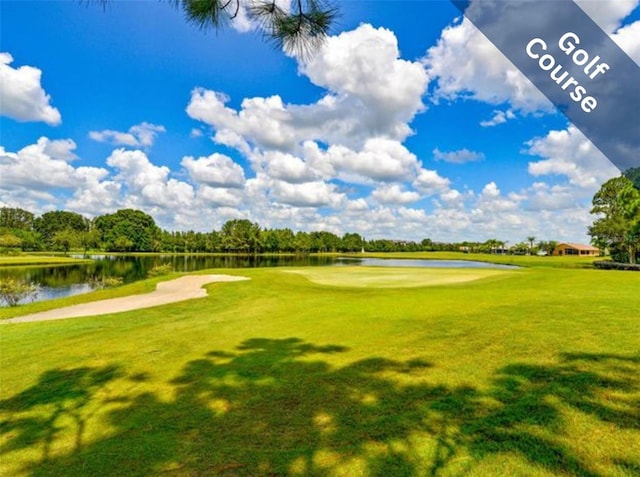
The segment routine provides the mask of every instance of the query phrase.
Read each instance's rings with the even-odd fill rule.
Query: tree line
[[[357,233],[346,233],[340,236],[328,231],[296,232],[288,228],[278,229],[263,228],[248,219],[233,219],[226,222],[219,231],[203,232],[162,230],[151,216],[139,210],[125,209],[91,219],[70,211],[51,211],[38,216],[24,209],[4,207],[0,209],[0,251],[58,251],[67,253],[71,250],[119,252],[208,253],[299,253],[369,252],[459,251],[485,253],[506,253],[506,242],[494,238],[483,242],[435,242],[427,237],[420,242],[403,240],[379,239],[367,240]],[[509,250],[513,253],[536,253],[539,249],[551,254],[556,242],[534,242],[535,237],[529,237],[527,242],[514,245]]]

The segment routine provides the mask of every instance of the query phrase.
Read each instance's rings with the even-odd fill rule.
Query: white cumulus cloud
[[[542,160],[530,162],[528,168],[529,173],[536,177],[548,175],[557,175],[566,177],[570,183],[582,188],[586,188],[588,192],[595,192],[600,184],[619,173],[613,165],[575,126],[571,125],[568,129],[550,131],[546,136],[533,139],[528,143],[530,155],[541,156]]]
[[[211,186],[225,188],[242,188],[245,182],[245,178],[243,169],[229,157],[222,154],[215,153],[207,157],[201,157],[197,159],[189,156],[183,158],[181,164],[188,171],[190,176],[195,182],[205,184]]]
[[[72,189],[80,186],[89,177],[96,177],[101,178],[107,175],[107,171],[101,168],[85,167],[74,168],[69,162],[75,157],[72,152],[76,146],[72,140],[51,140],[42,136],[36,143],[25,147],[15,153],[9,152],[0,146],[0,171],[2,190],[19,190],[27,194],[35,190],[43,191],[57,188],[64,189]]]
[[[513,111],[509,110],[505,111],[499,110],[495,110],[494,115],[491,119],[482,121],[480,122],[480,126],[485,127],[492,127],[507,122],[507,121],[516,117]]]
[[[421,98],[424,93],[428,80],[426,73],[419,63],[401,59],[396,37],[392,31],[382,28],[376,29],[370,25],[364,24],[358,28],[328,39],[325,46],[306,64],[300,68],[312,82],[335,93],[336,102],[346,102],[365,110],[369,109],[373,116],[367,120],[373,133],[387,132],[397,139],[402,139],[411,132],[407,124],[423,106]]]
[[[479,152],[471,151],[465,148],[459,150],[447,152],[440,151],[437,147],[433,151],[433,156],[436,161],[442,161],[455,164],[464,164],[464,163],[481,161],[485,158],[484,154]]]
[[[337,192],[335,185],[320,181],[298,184],[293,184],[282,181],[273,181],[271,192],[271,196],[276,202],[301,207],[324,207],[328,206],[336,208],[347,198],[343,193]]]
[[[149,147],[153,145],[159,132],[166,132],[165,126],[150,124],[152,123],[143,122],[133,126],[126,132],[122,132],[113,130],[91,131],[88,136],[94,140],[100,142],[107,142],[115,145],[135,147]]]
[[[528,112],[541,110],[552,111],[552,105],[538,89],[507,60],[507,58],[465,17],[461,23],[444,29],[437,44],[429,49],[423,61],[429,75],[435,79],[434,97],[452,100],[462,97],[469,97],[485,103],[494,104],[510,103],[513,109]]]
[[[165,166],[157,166],[152,163],[144,152],[139,150],[132,150],[118,149],[113,151],[107,160],[107,164],[119,171],[114,179],[127,187],[127,197],[132,207],[146,208],[151,207],[161,207],[172,210],[178,207],[186,207],[191,205],[194,194],[193,186],[185,182],[170,178],[170,169]]]
[[[441,176],[435,170],[421,169],[417,177],[413,182],[413,187],[426,195],[433,195],[433,194],[446,192],[449,188],[450,180]]]
[[[404,190],[400,185],[396,184],[390,185],[383,185],[374,190],[371,195],[373,199],[382,204],[408,204],[420,200],[421,196],[417,192]]]
[[[75,167],[71,164],[76,158],[74,151],[77,145],[71,140],[52,140],[42,136],[35,144],[28,145],[16,152],[7,151],[0,145],[0,200],[5,204],[25,208],[31,206],[33,211],[51,208],[60,208],[60,197],[67,197],[72,194],[77,195],[88,188],[103,182],[109,174],[108,169],[82,166]],[[74,210],[84,210],[75,206]]]
[[[13,57],[8,53],[0,53],[0,114],[19,121],[41,121],[53,126],[59,125],[62,121],[60,112],[50,104],[51,99],[50,95],[46,93],[41,84],[42,71],[36,67],[30,66],[12,67]]]
[[[366,141],[361,150],[357,151],[338,145],[331,145],[326,152],[319,154],[326,166],[330,166],[333,175],[345,180],[353,182],[380,181],[384,182],[410,180],[415,177],[420,167],[417,157],[398,141],[377,137],[373,137]]]
[[[254,147],[262,150],[277,150],[290,153],[298,151],[306,141],[312,141],[347,147],[357,152],[373,136],[402,142],[412,131],[408,124],[423,107],[422,97],[426,89],[428,78],[421,64],[401,59],[395,35],[390,31],[382,28],[376,29],[367,24],[356,29],[328,39],[322,49],[307,63],[299,68],[315,84],[326,89],[326,94],[317,102],[310,104],[286,104],[280,96],[245,98],[238,110],[228,107],[229,98],[221,92],[198,88],[194,89],[187,110],[188,115],[211,126],[215,130],[214,141],[248,154]]]

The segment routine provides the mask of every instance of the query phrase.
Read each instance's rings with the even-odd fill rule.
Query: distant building
[[[600,250],[596,247],[589,245],[570,243],[559,243],[555,248],[553,252],[553,256],[577,255],[582,256],[600,256]]]
[[[503,255],[508,254],[509,250],[505,245],[502,245],[498,246],[492,246],[489,253],[494,254]]]

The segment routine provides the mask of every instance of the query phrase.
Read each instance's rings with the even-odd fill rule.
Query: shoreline
[[[109,314],[148,308],[207,296],[207,290],[203,288],[205,284],[249,280],[250,278],[241,276],[216,274],[217,275],[188,275],[176,279],[158,283],[156,290],[149,293],[101,300],[58,308],[46,311],[0,320],[0,324],[9,324],[47,321]]]

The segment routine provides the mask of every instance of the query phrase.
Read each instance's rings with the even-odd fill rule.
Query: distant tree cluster
[[[139,210],[127,209],[89,219],[77,213],[66,211],[47,212],[38,217],[23,209],[2,207],[0,211],[0,251],[37,251],[42,250],[68,252],[72,250],[100,250],[110,252],[226,253],[254,254],[259,253],[296,253],[301,254],[343,252],[392,252],[447,251],[485,253],[516,253],[531,254],[543,250],[550,254],[556,242],[539,242],[534,244],[535,237],[530,237],[526,244],[508,249],[505,242],[495,239],[479,242],[442,243],[426,238],[420,242],[403,240],[380,239],[366,240],[358,233],[346,233],[340,236],[328,231],[293,231],[289,228],[277,229],[261,228],[258,224],[246,219],[235,219],[227,221],[219,231],[203,232],[161,230],[151,216]]]
[[[111,214],[102,215],[91,220],[77,213],[65,211],[48,212],[39,217],[23,209],[2,207],[0,211],[0,249],[7,251],[12,250],[35,251],[44,250],[68,252],[72,249],[101,250],[112,252],[239,253],[249,254],[262,253],[299,253],[360,251],[367,243],[359,234],[348,233],[341,237],[330,232],[294,232],[290,229],[263,229],[258,224],[246,219],[235,219],[227,221],[219,231],[203,232],[175,232],[163,230],[155,224],[153,217],[139,210],[123,209]],[[407,245],[397,242],[394,250],[403,250]]]

